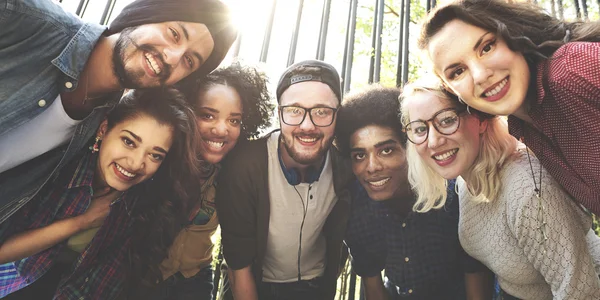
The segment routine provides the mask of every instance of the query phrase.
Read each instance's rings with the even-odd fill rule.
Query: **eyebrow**
[[[216,109],[209,107],[204,106],[199,108],[199,109],[203,110],[201,109],[207,110],[214,113],[220,113],[220,111]],[[230,116],[242,116],[242,113],[230,113]]]
[[[189,33],[187,29],[182,22],[177,22],[178,25],[183,33],[186,40],[187,41],[189,41]],[[200,67],[204,62],[204,58],[196,51],[192,51],[192,54],[196,57],[199,62]]]
[[[142,138],[139,136],[128,130],[123,129],[125,130],[121,130],[128,133],[134,138],[134,139],[140,143],[142,143]],[[152,148],[154,149],[153,150],[160,152],[166,155],[168,152],[168,151],[160,147],[156,146]]]
[[[398,143],[397,141],[393,139],[389,139],[375,144],[374,146],[375,148],[379,148],[388,145],[394,145]],[[352,148],[351,147],[350,152],[363,152],[367,150],[364,148],[357,147],[356,148]]]
[[[486,32],[478,39],[474,45],[473,50],[474,51],[476,51],[479,47],[483,41],[486,36],[492,32]],[[448,66],[444,69],[444,73],[445,72],[449,69],[451,69],[459,65],[459,63],[455,63]]]

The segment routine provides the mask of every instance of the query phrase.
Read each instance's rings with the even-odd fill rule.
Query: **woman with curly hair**
[[[565,22],[548,15],[541,7],[525,1],[486,0],[460,0],[438,8],[430,14],[423,26],[419,44],[433,62],[435,73],[442,79],[447,90],[458,96],[468,105],[483,112],[495,115],[509,115],[510,134],[521,140],[533,151],[550,174],[578,201],[595,213],[600,215],[600,154],[600,127],[598,123],[600,112],[600,22]]]
[[[197,83],[190,100],[193,104],[199,133],[198,154],[203,161],[201,177],[195,183],[201,190],[195,189],[184,220],[184,227],[176,237],[168,251],[168,255],[158,266],[161,273],[160,284],[143,298],[148,299],[212,299],[213,280],[212,259],[213,243],[211,239],[217,228],[219,222],[215,209],[215,181],[219,168],[219,164],[238,142],[258,137],[260,130],[269,127],[273,108],[267,86],[266,75],[254,68],[235,63],[228,67],[218,69]]]
[[[183,187],[188,185],[187,180],[199,174],[196,152],[197,131],[193,112],[182,94],[175,90],[158,88],[132,91],[123,97],[97,130],[96,137],[89,149],[82,150],[61,172],[57,178],[45,185],[38,195],[0,226],[0,275],[0,297],[8,296],[4,299],[115,299],[129,273],[128,253],[136,232],[132,227],[140,218],[159,223],[163,219],[173,219],[173,215],[163,214],[164,208],[182,206],[178,201],[172,201],[173,195],[177,195],[176,199],[187,199]]]

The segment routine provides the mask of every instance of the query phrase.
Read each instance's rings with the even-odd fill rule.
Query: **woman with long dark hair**
[[[425,50],[433,63],[435,72],[442,80],[446,89],[456,95],[468,105],[483,112],[495,115],[509,115],[509,126],[511,134],[522,141],[534,152],[548,172],[579,202],[596,213],[600,213],[600,157],[600,126],[597,122],[600,116],[600,22],[565,22],[548,15],[540,6],[527,2],[510,2],[499,0],[460,0],[438,8],[431,12],[423,26],[419,42],[420,48]]]
[[[193,113],[182,94],[172,89],[149,89],[131,91],[123,97],[99,128],[90,148],[82,150],[76,159],[67,166],[54,181],[47,183],[38,197],[27,204],[0,227],[0,261],[6,263],[1,266],[0,297],[10,294],[7,299],[71,299],[83,297],[87,299],[114,299],[120,290],[127,274],[131,274],[128,260],[132,237],[132,223],[142,220],[160,222],[164,219],[175,219],[172,208],[181,206],[187,197],[185,192],[186,180],[198,175],[195,153],[197,131]]]

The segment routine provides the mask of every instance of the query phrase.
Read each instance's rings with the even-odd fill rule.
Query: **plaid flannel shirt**
[[[450,299],[464,299],[464,273],[483,270],[484,266],[466,254],[460,245],[458,237],[458,221],[459,217],[458,198],[454,190],[454,181],[450,181],[448,189],[448,197],[444,207],[424,213],[410,212],[405,218],[393,211],[385,201],[372,201],[362,186],[357,181],[352,191],[353,203],[345,240],[350,252],[353,269],[360,276],[370,277],[377,276],[384,270],[386,278],[398,287],[400,293],[426,296],[432,291],[443,292]],[[405,199],[410,202],[415,199]]]
[[[120,291],[126,275],[126,256],[129,249],[131,220],[129,212],[133,205],[132,193],[126,193],[111,205],[111,210],[100,229],[90,243],[73,264],[68,275],[61,279],[53,299],[114,299]],[[12,235],[20,232],[45,226],[56,220],[77,216],[85,212],[90,205],[93,195],[92,184],[98,155],[86,153],[63,170],[57,180],[45,187],[38,198],[31,201],[3,224],[0,229],[0,243]],[[54,260],[66,245],[67,240],[30,257],[0,266],[0,298],[23,288],[40,278],[52,267]]]

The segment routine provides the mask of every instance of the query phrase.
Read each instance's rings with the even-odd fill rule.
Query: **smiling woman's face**
[[[208,88],[206,91],[199,94],[195,111],[198,129],[200,134],[199,147],[200,154],[204,160],[212,164],[219,163],[235,146],[241,134],[241,126],[243,110],[242,100],[236,90],[230,87],[221,84],[217,84]]]
[[[124,191],[148,179],[154,175],[164,160],[173,142],[173,130],[172,126],[158,123],[154,118],[143,114],[114,125],[108,132],[106,120],[101,126],[99,131],[103,137],[99,150],[99,156],[94,180],[97,186],[101,187],[108,186],[119,191]]]
[[[417,152],[424,161],[430,167],[437,173],[446,179],[453,179],[465,174],[471,167],[474,163],[479,153],[480,139],[480,133],[484,133],[488,121],[481,121],[474,115],[464,112],[459,115],[459,122],[458,129],[453,133],[449,135],[444,135],[437,131],[430,121],[427,125],[428,127],[428,136],[426,140],[420,144],[415,145]],[[439,97],[432,93],[426,92],[418,92],[410,97],[405,99],[410,122],[419,120],[424,121],[429,120],[439,112],[443,110],[454,108],[450,101]]]
[[[459,96],[470,106],[480,111],[495,115],[506,115],[525,112],[524,105],[530,79],[530,72],[529,67],[522,53],[512,51],[504,40],[494,33],[466,23],[456,19],[447,23],[441,30],[432,37],[427,50],[434,65],[435,71],[453,93]]]

